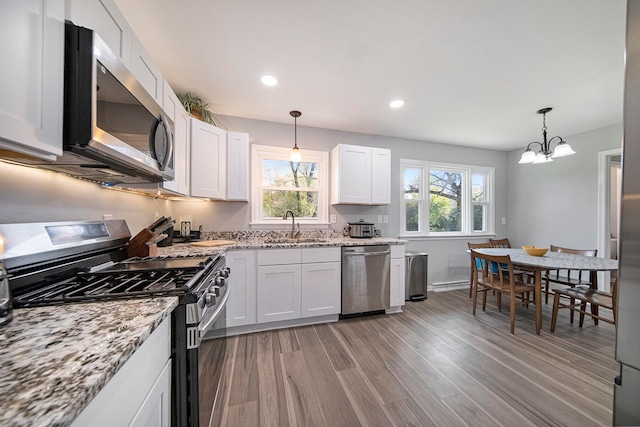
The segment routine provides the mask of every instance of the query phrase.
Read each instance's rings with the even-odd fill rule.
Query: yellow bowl
[[[546,254],[548,250],[548,248],[539,248],[532,246],[522,246],[522,249],[528,254],[532,256],[542,256]]]

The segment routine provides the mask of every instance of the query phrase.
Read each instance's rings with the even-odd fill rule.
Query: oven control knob
[[[231,268],[227,267],[221,271],[221,273],[222,277],[227,278],[229,277],[230,273],[230,269]]]
[[[221,296],[220,295],[220,287],[218,286],[212,286],[210,289],[211,292],[217,297]]]
[[[215,305],[216,301],[216,295],[212,293],[207,293],[205,297],[205,305],[208,307]]]
[[[220,277],[220,276],[216,278],[216,285],[220,287],[224,287],[226,285],[226,281],[224,277]]]

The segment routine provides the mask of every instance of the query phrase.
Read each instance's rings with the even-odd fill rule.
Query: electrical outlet
[[[111,214],[103,214],[103,220],[109,220],[113,219],[113,215]]]
[[[382,215],[378,215],[378,219],[377,221],[378,223],[382,223],[383,221],[383,217]]]
[[[386,223],[384,224],[388,223],[388,215],[384,215],[383,218],[383,223]]]
[[[331,214],[330,217],[330,223],[334,224],[337,223],[337,219],[336,214]]]
[[[506,217],[502,217],[501,219],[501,223],[502,225],[506,225]]]
[[[155,212],[154,215],[154,220],[156,220],[160,218],[161,216],[160,212]]]

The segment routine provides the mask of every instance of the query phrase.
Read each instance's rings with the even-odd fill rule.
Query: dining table
[[[557,252],[548,252],[542,256],[533,256],[526,253],[523,249],[511,248],[479,248],[473,250],[481,254],[492,255],[509,256],[513,265],[519,269],[524,270],[528,270],[533,272],[535,288],[534,293],[536,333],[539,334],[542,328],[542,271],[556,270],[589,271],[590,277],[591,287],[597,289],[597,276],[599,271],[617,271],[618,267],[618,260],[572,254]]]

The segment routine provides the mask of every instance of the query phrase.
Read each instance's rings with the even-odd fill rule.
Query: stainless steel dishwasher
[[[390,245],[372,245],[370,246],[342,247],[342,315],[352,315],[380,311],[390,307]]]

